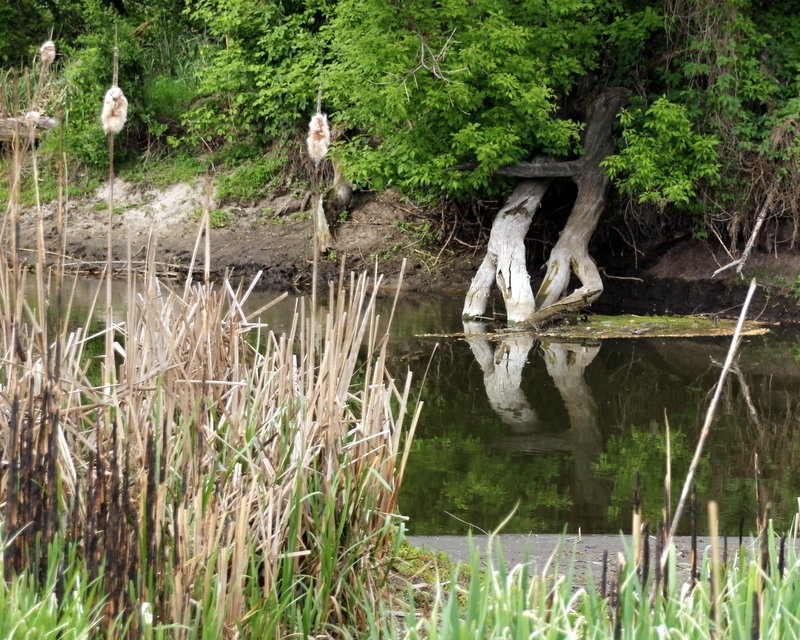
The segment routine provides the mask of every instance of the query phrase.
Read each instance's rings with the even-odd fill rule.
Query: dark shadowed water
[[[669,422],[674,505],[730,341],[726,338],[624,339],[562,344],[519,335],[493,342],[472,326],[467,337],[450,338],[425,336],[465,331],[460,319],[461,299],[405,295],[394,319],[390,366],[399,378],[410,368],[416,382],[415,389],[425,403],[407,469],[399,508],[409,517],[408,530],[414,535],[463,534],[471,528],[490,531],[508,517],[504,533],[555,532],[614,533],[629,529],[632,499],[637,472],[641,477],[645,516],[654,527],[661,513],[666,456],[666,426]],[[699,501],[718,500],[722,516],[722,532],[733,535],[755,531],[754,454],[759,455],[764,495],[778,521],[787,522],[796,511],[800,485],[800,332],[778,328],[766,336],[744,338],[735,370],[729,377],[697,479]],[[288,325],[293,303],[288,301],[269,311],[264,319],[279,331]],[[698,509],[702,531],[705,508]],[[387,315],[391,300],[380,303]],[[259,303],[271,295],[259,293]]]

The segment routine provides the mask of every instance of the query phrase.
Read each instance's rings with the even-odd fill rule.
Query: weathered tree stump
[[[481,317],[485,312],[492,287],[496,281],[504,300],[509,324],[524,323],[540,326],[589,305],[602,294],[603,284],[596,266],[588,251],[588,245],[604,209],[608,179],[599,163],[613,151],[615,145],[612,128],[616,115],[628,98],[625,89],[614,88],[602,93],[589,109],[584,140],[585,155],[578,160],[561,162],[541,161],[508,165],[495,173],[526,178],[513,192],[494,220],[486,256],[473,279],[465,300],[462,316],[469,318]],[[525,255],[524,240],[535,212],[553,177],[571,176],[578,186],[578,195],[569,218],[548,260],[546,275],[535,298],[532,293]],[[582,286],[565,296],[571,273],[575,273]]]

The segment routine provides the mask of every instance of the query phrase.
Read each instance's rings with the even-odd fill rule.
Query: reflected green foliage
[[[562,481],[569,460],[567,456],[549,455],[533,459],[498,450],[487,450],[486,443],[476,439],[468,438],[455,442],[445,438],[415,439],[408,465],[400,504],[401,512],[410,517],[409,532],[430,535],[468,531],[467,523],[488,531],[498,526],[519,503],[518,508],[504,530],[538,532],[560,530],[572,503],[568,489]]]
[[[610,480],[612,485],[611,504],[608,508],[608,521],[616,521],[630,516],[637,473],[640,474],[643,518],[651,523],[652,528],[662,517],[664,479],[667,460],[665,431],[662,425],[653,422],[649,428],[633,428],[626,435],[613,435],[608,439],[603,452],[593,467],[597,477]],[[673,504],[676,502],[693,454],[693,446],[685,432],[673,431],[670,436],[673,492]],[[697,477],[699,492],[703,494],[703,465]]]

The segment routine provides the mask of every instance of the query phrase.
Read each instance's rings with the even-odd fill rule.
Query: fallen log
[[[15,135],[22,137],[27,135],[28,129],[28,122],[25,117],[5,117],[0,119],[0,141],[11,141]],[[44,116],[40,116],[35,119],[34,130],[34,138],[37,140],[41,132],[53,129],[58,123],[57,119]]]

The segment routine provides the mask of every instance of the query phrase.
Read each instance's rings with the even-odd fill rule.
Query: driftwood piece
[[[28,124],[24,117],[6,117],[0,119],[0,141],[5,141],[12,140],[15,135],[22,137],[27,136]],[[34,129],[34,136],[37,140],[42,131],[47,131],[53,129],[59,122],[54,118],[44,116],[40,116]]]

